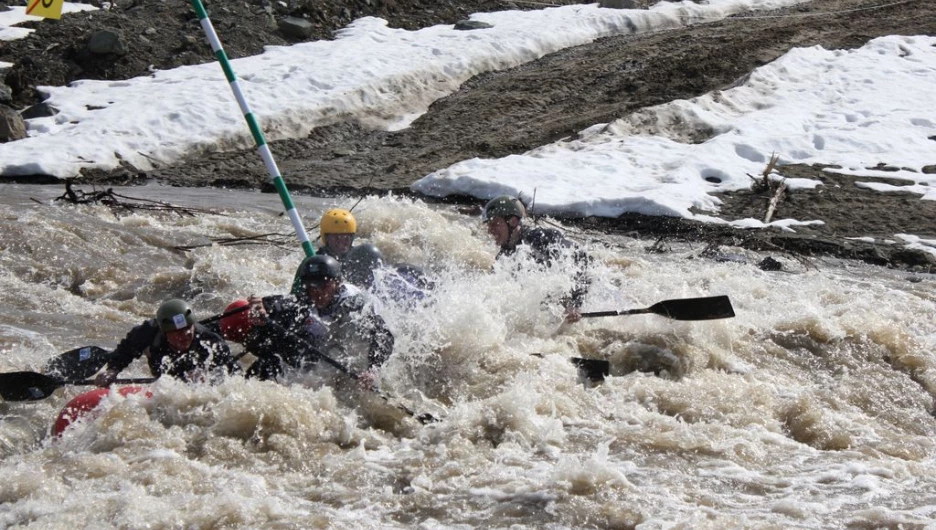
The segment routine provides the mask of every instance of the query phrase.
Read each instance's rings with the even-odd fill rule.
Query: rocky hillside
[[[94,5],[102,10],[67,14],[60,20],[45,20],[20,24],[36,31],[24,40],[0,41],[0,61],[13,64],[0,77],[10,90],[5,102],[0,88],[0,102],[21,110],[42,100],[36,86],[49,85],[60,86],[79,79],[123,79],[144,75],[155,69],[166,69],[213,60],[190,2],[183,0],[116,0],[109,2],[95,0],[80,2]],[[417,29],[433,25],[455,23],[468,17],[471,13],[543,7],[541,2],[512,2],[493,0],[202,0],[229,57],[234,58],[259,54],[265,45],[288,45],[303,41],[330,39],[334,31],[361,17],[374,16],[386,19],[391,27]],[[550,0],[549,5],[582,3],[574,0]],[[7,5],[20,4],[11,0],[0,0],[0,10],[5,10]]]

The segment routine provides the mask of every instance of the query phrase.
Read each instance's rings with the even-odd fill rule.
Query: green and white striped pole
[[[316,254],[314,250],[272,155],[263,133],[248,104],[218,37],[210,21],[201,0],[191,0],[192,5],[195,10],[201,25],[208,39],[214,54],[221,66],[250,129],[260,155],[268,171],[271,180],[279,195],[307,257]]]

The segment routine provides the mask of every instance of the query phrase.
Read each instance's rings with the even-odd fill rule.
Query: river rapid
[[[932,409],[936,386],[936,303],[932,277],[822,259],[805,262],[776,254],[786,270],[766,273],[755,266],[765,256],[730,248],[725,262],[700,257],[700,244],[674,243],[663,253],[648,253],[649,241],[568,230],[595,258],[586,310],[639,308],[669,299],[728,294],[737,315],[731,319],[684,323],[653,315],[587,319],[564,326],[559,308],[544,302],[570,287],[563,263],[553,270],[530,267],[520,259],[494,264],[495,249],[475,216],[405,198],[369,198],[355,207],[360,239],[376,244],[390,260],[424,266],[438,284],[428,300],[413,307],[384,304],[384,316],[396,336],[395,353],[382,372],[382,390],[393,402],[323,383],[321,377],[296,375],[284,384],[232,378],[216,386],[186,385],[165,378],[149,386],[152,395],[108,398],[96,416],[74,425],[56,439],[48,431],[63,404],[89,387],[66,387],[44,401],[0,403],[0,528],[366,528],[370,529],[573,528],[936,528],[936,421]],[[115,214],[106,207],[55,203],[63,187],[4,185],[0,194],[0,371],[38,370],[55,354],[86,344],[112,348],[132,326],[150,317],[164,298],[190,299],[201,318],[218,313],[233,299],[286,292],[302,254],[275,194],[150,186],[115,190],[122,194],[212,210],[192,217],[150,212]],[[575,356],[611,360],[611,377],[596,385],[583,379],[568,358]],[[310,234],[326,207],[352,207],[354,200],[295,198]],[[212,238],[224,240],[270,233],[284,234],[284,245],[211,245]],[[432,414],[442,420],[423,426],[393,404]],[[140,360],[121,376],[149,376]]]

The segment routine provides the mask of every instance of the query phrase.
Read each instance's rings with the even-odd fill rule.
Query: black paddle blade
[[[106,365],[112,352],[96,346],[85,346],[68,351],[53,358],[47,363],[43,371],[48,374],[64,379],[85,379],[94,375]]]
[[[690,321],[732,318],[735,314],[727,295],[722,296],[669,300],[660,302],[648,308],[650,312],[672,319]]]
[[[65,382],[46,375],[34,372],[11,372],[0,374],[0,396],[6,401],[34,401],[43,399],[49,396],[57,389],[65,385]]]
[[[574,357],[569,360],[578,367],[581,372],[590,380],[595,381],[600,381],[610,374],[610,362],[602,360],[588,359]]]

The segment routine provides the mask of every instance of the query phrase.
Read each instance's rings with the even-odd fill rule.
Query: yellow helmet
[[[356,234],[356,220],[349,210],[341,209],[329,209],[323,216],[320,222],[320,228],[321,240],[324,245],[325,241],[325,236],[329,234]]]

